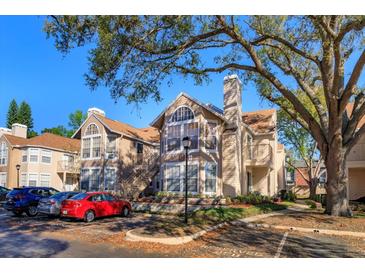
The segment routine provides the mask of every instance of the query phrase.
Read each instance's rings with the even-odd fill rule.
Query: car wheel
[[[88,222],[92,222],[95,218],[95,214],[92,210],[88,210],[88,212],[87,210],[84,217],[84,221],[90,223]]]
[[[37,209],[37,207],[35,206],[29,206],[27,210],[26,211],[27,216],[32,217],[36,216],[38,214]]]
[[[13,212],[14,216],[19,217],[24,213],[22,212]]]
[[[123,207],[121,214],[123,217],[128,217],[130,213],[130,211],[128,207]]]

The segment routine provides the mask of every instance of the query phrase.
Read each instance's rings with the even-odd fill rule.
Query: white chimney
[[[27,138],[27,127],[28,126],[17,123],[14,123],[12,126],[12,135],[19,137],[26,138]]]
[[[104,117],[106,116],[104,111],[98,108],[94,107],[90,108],[88,110],[88,117],[92,115],[93,114],[99,115]]]

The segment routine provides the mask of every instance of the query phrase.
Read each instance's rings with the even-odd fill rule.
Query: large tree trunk
[[[310,183],[309,186],[310,193],[309,197],[311,200],[315,200],[316,198],[316,191],[318,184],[318,178],[316,177],[317,178],[312,178]]]
[[[342,148],[333,146],[329,150],[326,159],[325,163],[327,170],[327,180],[326,189],[327,193],[326,202],[326,208],[325,213],[335,216],[352,216],[352,212],[349,206],[349,202],[347,192],[348,177],[346,165],[346,161],[345,154]]]

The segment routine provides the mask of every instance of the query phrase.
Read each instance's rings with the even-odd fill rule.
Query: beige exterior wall
[[[143,143],[143,160],[142,164],[148,161],[150,156],[154,152],[158,155],[156,151],[156,146],[142,140],[136,140],[119,133],[112,132],[107,128],[97,119],[93,116],[90,116],[81,128],[81,170],[86,169],[99,169],[99,179],[100,187],[103,188],[105,173],[106,168],[114,168],[116,171],[116,178],[115,191],[121,191],[121,185],[130,175],[137,164],[137,152],[136,143]],[[91,159],[86,159],[82,158],[83,141],[83,137],[87,128],[90,124],[94,124],[98,127],[101,138],[101,146],[100,157]],[[117,137],[116,142],[116,157],[112,159],[108,159],[106,156],[107,138],[108,135],[113,135]]]
[[[349,171],[349,199],[351,200],[355,200],[357,199],[365,196],[365,179],[364,181],[365,175],[365,167],[363,168],[350,168]]]
[[[77,156],[73,153],[69,153],[48,148],[36,147],[11,147],[9,143],[7,142],[9,150],[8,151],[8,162],[7,166],[0,166],[0,172],[6,172],[7,176],[7,180],[6,187],[11,189],[17,187],[17,180],[18,182],[16,165],[20,164],[19,177],[19,183],[20,187],[22,184],[21,180],[22,174],[27,174],[27,181],[29,178],[29,174],[36,174],[38,182],[36,186],[40,186],[40,175],[45,174],[50,175],[50,182],[49,186],[61,191],[66,191],[66,187],[65,183],[67,179],[71,183],[69,186],[72,190],[78,188],[78,174],[60,173],[58,167],[58,163],[63,160],[63,156],[64,154]],[[22,163],[22,155],[23,151],[30,148],[36,148],[39,152],[38,159],[38,163],[29,163],[29,155],[26,163]],[[49,164],[41,163],[41,157],[40,150],[47,150],[52,152],[51,163]],[[0,139],[0,143],[7,140],[2,136]]]

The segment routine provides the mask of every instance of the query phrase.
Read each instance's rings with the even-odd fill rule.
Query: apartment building
[[[76,139],[67,138],[49,133],[45,133],[39,136],[31,138],[27,138],[27,127],[20,124],[13,124],[12,129],[3,129],[0,138],[0,185],[10,188],[21,186],[48,186],[53,187],[61,191],[78,189],[79,173],[79,167],[78,162],[80,147],[80,141]]]
[[[182,193],[184,189],[185,167],[185,154],[182,142],[183,137],[188,136],[192,142],[189,152],[188,173],[188,192],[209,195],[228,195],[233,196],[245,194],[249,192],[257,191],[265,195],[273,195],[285,187],[285,171],[284,167],[285,153],[283,145],[278,143],[276,128],[276,111],[272,109],[252,112],[242,112],[242,84],[236,75],[224,77],[224,87],[223,91],[224,101],[223,110],[211,104],[203,103],[185,93],[181,93],[150,125],[160,132],[160,163],[159,184],[154,186],[154,191],[164,191]]]
[[[158,161],[159,141],[159,135],[157,130],[151,127],[139,129],[132,126],[106,117],[105,112],[96,108],[90,108],[88,111],[88,117],[74,135],[73,138],[81,140],[81,189],[89,191],[104,190],[119,192],[130,195],[142,192],[153,179],[158,171],[155,167]]]

